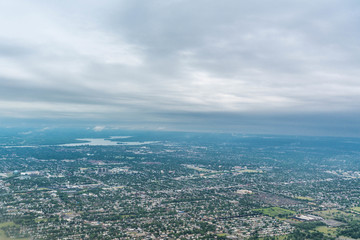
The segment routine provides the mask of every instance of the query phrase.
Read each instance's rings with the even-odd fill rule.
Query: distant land
[[[299,239],[324,239],[359,238],[360,220],[360,147],[360,138],[289,136],[175,132],[112,130],[77,129],[13,129],[0,132],[0,239]]]

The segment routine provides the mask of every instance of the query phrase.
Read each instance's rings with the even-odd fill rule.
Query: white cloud
[[[250,2],[232,0],[218,1],[143,1],[133,0],[111,1],[66,1],[57,2],[37,0],[33,1],[15,0],[0,2],[0,110],[3,117],[24,118],[40,118],[95,119],[99,121],[128,122],[140,125],[144,122],[160,122],[161,126],[178,121],[190,122],[188,114],[206,113],[257,114],[312,114],[320,112],[331,114],[342,112],[359,112],[360,90],[359,71],[360,48],[359,43],[360,33],[357,12],[360,8],[356,1],[276,1],[255,0]],[[182,120],[175,113],[184,113]]]
[[[99,132],[104,130],[105,128],[105,126],[96,126],[92,129],[96,132]]]

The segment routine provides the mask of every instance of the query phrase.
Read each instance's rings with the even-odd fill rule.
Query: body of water
[[[106,146],[125,145],[131,146],[140,145],[144,145],[158,143],[158,141],[146,141],[142,142],[136,141],[131,142],[111,141],[107,139],[101,138],[86,138],[82,139],[75,139],[79,141],[84,141],[86,142],[76,143],[62,144],[58,146]],[[110,139],[125,139],[131,137],[129,136],[118,136],[114,137],[110,137]]]

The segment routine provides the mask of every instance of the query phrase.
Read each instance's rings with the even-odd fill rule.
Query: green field
[[[309,197],[298,196],[294,198],[296,199],[310,201],[314,201],[314,199],[310,197]]]
[[[5,223],[0,223],[0,228],[10,226],[15,226],[15,223],[13,222],[3,222]]]
[[[26,240],[29,238],[8,238],[3,230],[1,230],[2,227],[13,226],[15,226],[15,223],[13,222],[3,222],[5,223],[0,223],[0,240]]]
[[[275,236],[275,239],[278,240],[283,240],[289,235],[278,235],[280,236]],[[263,240],[267,238],[262,237],[260,238],[259,239],[259,240]]]
[[[336,234],[337,228],[330,228],[326,226],[320,226],[316,228],[317,231],[323,233],[325,236],[336,237]]]
[[[41,218],[36,218],[35,221],[36,223],[43,222],[47,222],[48,220],[49,219]]]
[[[347,212],[335,209],[332,209],[328,210],[315,212],[313,213],[327,219],[343,218],[348,220],[349,221],[356,220],[360,220],[360,216],[357,214],[349,212]],[[353,208],[352,210],[354,210]]]
[[[290,216],[295,214],[295,212],[290,210],[278,207],[269,207],[271,208],[267,208],[255,209],[255,211],[259,212],[265,215],[267,215],[273,217],[279,217],[287,215],[285,216]]]
[[[216,235],[219,237],[225,237],[229,234],[225,233],[220,233]]]
[[[353,210],[360,213],[360,207],[352,207],[354,208],[350,208]]]

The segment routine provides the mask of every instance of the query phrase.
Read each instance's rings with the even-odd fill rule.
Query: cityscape
[[[0,219],[1,239],[355,239],[360,238],[360,188],[359,139],[263,135],[245,135],[190,133],[128,132],[123,135],[111,135],[87,132],[78,133],[87,135],[81,139],[70,133],[65,140],[58,129],[42,135],[42,142],[35,143],[31,134],[3,137],[1,142],[12,142],[12,144],[2,144],[0,148],[1,159],[0,170]]]
[[[0,240],[238,240],[355,240],[360,238],[360,0],[242,0],[65,0],[57,1],[35,0],[0,0]]]

